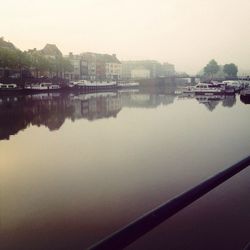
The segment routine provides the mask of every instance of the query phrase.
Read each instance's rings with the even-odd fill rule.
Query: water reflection
[[[9,139],[11,135],[13,135],[26,128],[30,125],[41,126],[45,126],[51,131],[60,129],[66,119],[70,119],[72,121],[79,119],[86,119],[92,121],[98,119],[107,118],[111,117],[115,118],[124,107],[137,108],[155,108],[161,105],[167,105],[173,103],[176,96],[175,95],[154,93],[145,93],[136,89],[128,91],[78,94],[44,93],[31,95],[3,96],[0,97],[0,140]],[[186,95],[182,96],[179,96],[178,99],[195,99],[206,107],[209,111],[213,111],[221,101],[224,107],[231,107],[235,105],[236,101],[235,95],[225,96],[203,96]],[[242,103],[247,103],[246,101],[241,99]]]
[[[221,101],[224,107],[233,107],[236,103],[236,99],[235,95],[214,95],[208,96],[204,95],[200,95],[186,94],[187,95],[182,95],[177,98],[182,99],[195,99],[200,103],[204,105],[209,111],[213,111],[218,105]]]
[[[160,105],[166,105],[173,103],[175,96],[171,95],[161,95],[141,93],[137,90],[132,90],[128,91],[79,94],[42,93],[33,95],[3,96],[0,97],[0,140],[6,139],[31,125],[40,126],[45,126],[51,131],[60,129],[66,119],[70,119],[72,121],[79,119],[86,119],[91,121],[105,118],[116,117],[123,107],[132,107],[155,108]]]
[[[241,102],[245,104],[250,104],[250,97],[249,96],[245,96],[241,95],[240,98]]]
[[[249,154],[250,146],[249,129],[250,125],[249,114],[249,107],[240,102],[238,97],[230,96],[215,98],[194,97],[183,100],[166,92],[150,90],[133,90],[126,92],[114,92],[83,94],[46,94],[19,96],[2,96],[0,103],[0,121],[1,139],[12,138],[8,141],[0,140],[1,191],[0,196],[0,249],[83,249],[133,220],[144,213],[191,187],[225,167],[234,163]],[[190,249],[214,249],[222,241],[219,249],[241,249],[249,238],[249,227],[245,220],[249,212],[249,172],[246,172],[214,192],[207,198],[181,213],[158,229],[156,236],[149,235],[145,244],[140,241],[132,249]],[[16,136],[9,137],[26,128],[25,133],[21,133]],[[222,232],[226,232],[223,239],[216,238]],[[212,235],[207,241],[207,234]],[[229,242],[229,235],[233,242]]]

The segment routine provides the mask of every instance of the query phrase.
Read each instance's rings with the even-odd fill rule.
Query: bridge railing
[[[91,250],[106,250],[122,249],[126,247],[148,232],[178,212],[206,194],[207,193],[215,188],[250,165],[250,155],[244,159],[220,172],[204,181],[199,184],[191,189],[177,196],[158,207],[154,209],[143,215],[123,228],[97,243],[89,248]]]

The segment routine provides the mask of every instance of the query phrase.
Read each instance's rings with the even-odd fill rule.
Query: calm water
[[[175,96],[162,93],[133,91],[129,93],[107,93],[74,95],[44,94],[29,96],[10,96],[0,97],[0,174],[1,179],[0,204],[0,249],[84,249],[144,213],[228,166],[250,154],[250,106],[241,101],[239,96],[210,100],[187,98],[182,99]],[[250,241],[250,169],[248,168],[190,206],[133,244],[128,249],[241,249]]]

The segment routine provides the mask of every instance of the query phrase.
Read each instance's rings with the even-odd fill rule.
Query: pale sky
[[[235,62],[241,69],[250,69],[250,0],[70,0],[7,0],[2,0],[0,4],[0,35],[12,42],[19,48],[23,50],[31,48],[41,49],[47,43],[55,43],[64,54],[71,52],[78,53],[86,51],[105,53],[116,53],[120,60],[152,59],[162,62],[166,61],[175,64],[177,70],[195,74],[211,59],[216,59],[219,64]]]

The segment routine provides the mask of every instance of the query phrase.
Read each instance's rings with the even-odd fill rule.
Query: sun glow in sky
[[[219,64],[234,62],[242,69],[250,69],[250,17],[249,13],[250,7],[250,0],[146,0],[74,0],[70,1],[62,0],[9,0],[1,2],[0,11],[0,35],[12,42],[19,48],[25,50],[31,48],[41,49],[47,43],[55,43],[64,54],[71,52],[77,53],[88,51],[107,53],[116,53],[119,60],[148,59],[154,59],[162,62],[166,61],[175,64],[177,70],[195,74],[211,59],[216,59]]]

